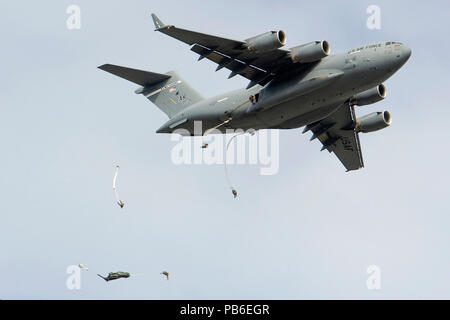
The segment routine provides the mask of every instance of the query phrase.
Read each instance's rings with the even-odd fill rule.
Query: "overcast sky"
[[[450,45],[448,39],[450,6],[447,1],[420,2],[400,1],[129,1],[1,1],[0,37],[2,41],[0,83],[0,136],[1,146],[0,299],[327,299],[450,298],[450,212],[448,185],[450,176],[448,78]],[[388,98],[376,104],[357,108],[357,115],[388,109],[394,118],[391,126],[383,131],[360,135],[366,168],[348,174],[332,153],[319,152],[321,145],[298,130],[280,131],[280,169],[277,175],[261,176],[257,165],[229,166],[230,174],[240,196],[234,200],[227,186],[222,165],[175,165],[170,158],[175,143],[166,135],[154,133],[168,118],[144,97],[132,93],[138,86],[95,68],[107,62],[162,73],[174,69],[206,97],[246,86],[248,82],[239,76],[227,81],[227,70],[214,73],[215,65],[205,59],[200,62],[187,45],[154,31],[150,13],[155,11],[164,23],[241,40],[267,31],[282,29],[287,33],[287,48],[315,40],[328,39],[335,54],[364,44],[385,41],[400,41],[413,49],[409,62],[386,83]],[[86,264],[90,271],[82,273],[81,290],[68,290],[66,267],[80,263]],[[366,8],[373,3],[381,7],[381,30],[368,30]],[[68,30],[66,8],[73,3],[81,8],[81,30]],[[381,270],[381,290],[367,290],[367,266],[376,264]],[[133,278],[106,283],[94,274],[120,270],[133,273]],[[111,184],[116,164],[121,166],[118,182],[120,194],[127,206],[122,210],[116,204]],[[159,272],[169,270],[172,279],[166,282]]]

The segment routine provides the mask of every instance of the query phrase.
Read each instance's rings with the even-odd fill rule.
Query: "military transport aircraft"
[[[280,49],[286,42],[286,34],[282,31],[270,31],[243,41],[233,40],[178,28],[172,25],[164,25],[156,15],[152,14],[156,30],[190,45],[192,50],[199,55],[199,60],[206,58],[218,64],[216,71],[225,68],[231,71],[229,78],[239,75],[251,80],[246,88],[205,99],[175,72],[161,74],[106,64],[98,68],[140,85],[135,93],[143,95],[168,115],[169,119],[156,133],[179,133],[189,135],[203,135],[213,128],[223,133],[228,129],[292,129],[305,126],[303,133],[312,131],[311,140],[318,138],[323,145],[322,150],[333,151],[348,171],[364,167],[359,138],[359,132],[372,132],[388,127],[392,121],[389,111],[374,112],[356,119],[354,106],[362,106],[378,102],[386,97],[386,89],[382,83],[404,65],[411,55],[411,50],[403,44],[391,41],[361,46],[342,54],[330,55],[330,44],[326,41],[315,41],[286,50]]]

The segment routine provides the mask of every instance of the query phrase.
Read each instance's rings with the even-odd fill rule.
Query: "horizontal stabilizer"
[[[161,82],[169,79],[170,75],[156,73],[134,69],[110,64],[104,64],[98,68],[122,78],[140,85],[144,87],[151,86]]]
[[[135,91],[136,94],[141,94],[147,98],[171,118],[187,107],[203,100],[203,97],[175,72],[171,71],[163,74],[117,66],[118,65],[105,64],[98,68],[142,86]]]

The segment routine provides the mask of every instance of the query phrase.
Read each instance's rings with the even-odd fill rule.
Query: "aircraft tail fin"
[[[154,24],[156,29],[155,31],[162,28],[166,26],[156,15],[157,14],[152,13],[151,15],[153,19]]]
[[[138,94],[142,94],[152,102],[171,118],[182,110],[193,104],[203,100],[203,97],[195,90],[175,72],[171,71],[165,74],[156,73],[107,64],[98,67],[101,69],[142,86],[134,92]]]

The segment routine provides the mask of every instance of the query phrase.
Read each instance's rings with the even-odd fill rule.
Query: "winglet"
[[[157,14],[152,13],[151,15],[153,19],[154,24],[156,29],[154,30],[156,31],[165,27],[166,25],[155,15]]]

